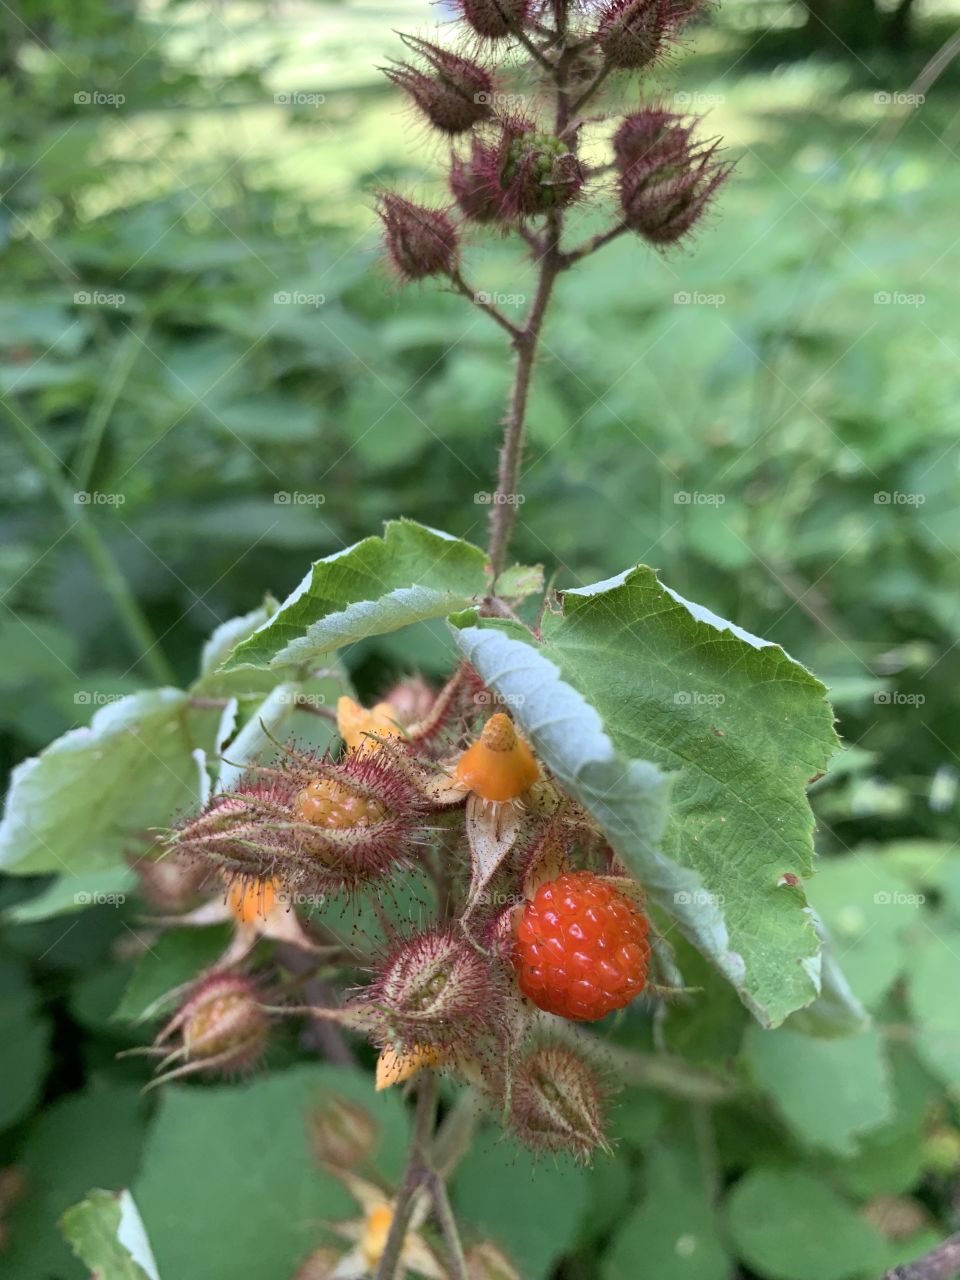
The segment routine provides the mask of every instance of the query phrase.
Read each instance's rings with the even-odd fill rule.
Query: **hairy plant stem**
[[[435,1170],[431,1170],[428,1176],[428,1182],[437,1221],[441,1229],[447,1250],[451,1274],[454,1280],[468,1280],[467,1265],[455,1219],[444,1179]]]
[[[396,1197],[394,1213],[385,1247],[376,1271],[375,1280],[395,1280],[404,1245],[418,1194],[424,1192],[430,1173],[430,1146],[435,1124],[437,1105],[437,1076],[432,1070],[426,1069],[421,1071],[415,1082],[417,1097],[413,1128],[405,1173]]]

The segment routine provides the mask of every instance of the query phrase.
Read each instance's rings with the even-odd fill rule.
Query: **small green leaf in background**
[[[483,596],[487,588],[486,557],[480,549],[411,521],[388,521],[383,538],[371,537],[315,563],[302,583],[266,623],[236,647],[226,665],[227,671],[244,666],[305,666],[347,644],[462,609]]]
[[[268,1277],[287,1280],[303,1257],[326,1239],[326,1223],[358,1218],[360,1210],[340,1182],[313,1162],[307,1138],[306,1113],[329,1090],[365,1107],[378,1125],[378,1143],[373,1157],[385,1178],[399,1180],[407,1143],[407,1116],[396,1090],[376,1095],[368,1074],[326,1065],[301,1065],[242,1085],[207,1087],[172,1087],[165,1090],[150,1133],[134,1191],[163,1280],[264,1280]]]
[[[142,954],[114,1015],[116,1019],[133,1022],[145,1021],[164,1013],[166,1006],[165,997],[183,984],[195,979],[198,974],[215,963],[228,947],[232,931],[229,924],[207,927],[192,927],[167,930]]]
[[[613,845],[653,899],[727,978],[763,1026],[778,1026],[792,1011],[810,1004],[821,990],[820,945],[800,891],[782,880],[786,873],[802,879],[811,874],[813,817],[805,794],[809,779],[823,770],[838,745],[824,686],[777,646],[761,640],[669,591],[649,568],[639,567],[607,582],[563,594],[564,616],[546,613],[540,644],[521,626],[492,619],[458,618],[458,643],[488,685],[505,695],[531,741],[561,781],[600,821]],[[670,818],[661,840],[666,795],[662,770],[670,772]],[[850,1028],[862,1025],[862,1009],[849,1007]]]
[[[16,1203],[7,1223],[11,1235],[3,1259],[4,1273],[21,1280],[81,1280],[86,1280],[90,1272],[74,1259],[57,1226],[62,1214],[86,1195],[93,1186],[128,1186],[135,1173],[141,1152],[146,1104],[136,1089],[114,1081],[91,1085],[85,1093],[68,1095],[49,1107],[33,1126],[19,1157],[30,1193]]]
[[[960,999],[958,995],[958,974],[960,970],[960,929],[932,915],[927,929],[915,937],[907,977],[908,1003],[916,1024],[916,1050],[923,1062],[951,1089],[960,1088]]]
[[[68,1210],[60,1221],[65,1236],[77,1255],[90,1269],[97,1280],[159,1280],[157,1269],[141,1219],[129,1191],[114,1193],[94,1189],[84,1201]]]
[[[190,710],[188,694],[171,688],[135,694],[98,710],[89,727],[72,730],[14,770],[0,834],[0,868],[20,874],[41,872],[74,873],[116,866],[138,841],[142,841],[153,827],[169,825],[179,810],[195,807],[201,791],[200,773],[193,751],[212,738],[218,718],[217,712]]]
[[[39,894],[9,910],[4,917],[14,923],[26,923],[45,920],[84,909],[89,906],[120,902],[136,888],[138,882],[136,872],[127,864],[74,875],[57,877]]]
[[[568,1163],[560,1165],[536,1160],[532,1154],[494,1143],[491,1134],[481,1135],[452,1180],[451,1194],[458,1221],[481,1237],[490,1238],[501,1247],[525,1280],[548,1280],[557,1262],[577,1239],[589,1205],[587,1182],[591,1172]]]
[[[48,1066],[48,1050],[50,1031],[48,1019],[35,1012],[37,1000],[26,965],[18,959],[0,954],[0,1025],[3,1029],[0,1047],[0,1133],[31,1111],[42,1095]]]
[[[715,1212],[692,1144],[672,1141],[651,1146],[646,1152],[644,1166],[645,1194],[641,1202],[625,1220],[616,1235],[603,1264],[602,1280],[631,1280],[648,1275],[659,1280],[727,1280],[733,1274],[733,1264],[722,1241]]]
[[[748,1027],[744,1042],[744,1060],[753,1077],[780,1116],[802,1144],[843,1155],[856,1154],[858,1136],[892,1121],[894,1108],[882,1031],[872,1027],[855,1036],[833,1039],[814,1038],[784,1027],[768,1032],[754,1023]]]
[[[848,1280],[880,1274],[884,1270],[887,1253],[884,1241],[851,1205],[812,1175],[796,1170],[776,1170],[757,1167],[739,1181],[726,1200],[727,1225],[737,1255],[764,1280]]]

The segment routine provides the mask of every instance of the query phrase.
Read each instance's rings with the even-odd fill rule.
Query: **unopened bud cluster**
[[[579,154],[584,120],[597,118],[595,105],[586,102],[609,71],[642,75],[658,65],[702,6],[703,0],[608,0],[597,9],[583,9],[578,28],[552,39],[530,0],[459,0],[465,46],[461,51],[409,35],[401,37],[414,58],[383,69],[388,78],[408,95],[422,120],[450,143],[448,178],[452,207],[425,207],[393,192],[382,193],[379,205],[388,259],[403,282],[457,275],[462,225],[474,223],[516,228],[532,219],[547,218],[602,189],[602,185]],[[614,123],[612,142],[622,225],[661,249],[677,243],[694,228],[729,169],[716,159],[716,144],[695,141],[695,121],[672,115],[652,103]],[[545,100],[541,85],[563,66],[565,108],[583,103],[583,110],[516,111],[513,104]],[[516,82],[515,51],[535,55],[528,64],[536,80],[529,94],[513,93]]]

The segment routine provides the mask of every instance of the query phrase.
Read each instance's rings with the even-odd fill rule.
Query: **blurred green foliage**
[[[688,253],[664,260],[622,239],[564,283],[546,335],[532,407],[516,553],[573,586],[646,561],[679,591],[784,646],[829,682],[849,749],[813,791],[824,863],[810,896],[837,939],[855,992],[876,1015],[878,1028],[806,1061],[793,1031],[745,1033],[743,1011],[705,974],[707,993],[728,1016],[705,1023],[678,1005],[656,1030],[669,1046],[701,1062],[738,1068],[768,1098],[760,1109],[733,1102],[709,1118],[636,1089],[620,1096],[618,1162],[592,1174],[529,1167],[487,1139],[460,1170],[453,1191],[468,1231],[492,1233],[534,1280],[565,1256],[563,1280],[635,1276],[641,1258],[661,1280],[725,1280],[736,1266],[768,1280],[865,1280],[952,1226],[957,1166],[959,883],[955,850],[960,617],[956,206],[960,197],[956,78],[949,72],[918,108],[900,100],[950,14],[920,12],[910,58],[870,52],[845,61],[806,57],[791,4],[732,4],[679,64],[671,85],[742,157],[716,219]],[[200,643],[217,624],[295,586],[308,563],[405,514],[482,543],[506,376],[503,336],[482,315],[434,288],[401,292],[378,263],[370,195],[386,179],[442,199],[441,156],[414,136],[402,105],[372,78],[398,28],[433,20],[424,4],[311,8],[29,4],[6,16],[0,87],[0,390],[7,415],[0,438],[0,746],[6,767],[78,724],[103,700],[142,687],[148,674],[73,526],[90,521],[117,563],[181,682],[194,678]],[[203,1106],[194,1086],[166,1101],[146,1143],[141,1071],[114,1058],[132,1037],[111,1015],[132,972],[124,913],[98,906],[83,915],[0,925],[0,1164],[23,1169],[29,1192],[0,1199],[1,1265],[16,1280],[80,1276],[52,1222],[92,1186],[133,1183],[159,1258],[177,1259],[188,1188],[181,1181],[197,1125],[231,1177],[245,1151],[227,1142],[256,1112],[256,1089],[302,1094],[298,1067]],[[355,681],[366,694],[399,669],[441,670],[442,639],[403,633],[351,651]],[[531,289],[513,245],[474,241],[467,276],[508,310]],[[345,1208],[300,1188],[300,1150],[283,1168],[294,1216],[324,1218]],[[74,519],[57,502],[22,433],[37,438],[78,500]],[[210,1232],[232,1231],[229,1185],[211,1165]],[[260,1261],[273,1268],[290,1263],[276,1223],[260,1223]],[[4,881],[0,904],[11,907],[44,883]],[[521,1215],[565,1226],[546,1238]],[[238,1234],[225,1276],[249,1254]],[[628,1020],[618,1034],[635,1042],[650,1032]],[[754,23],[775,33],[754,52]],[[897,1199],[901,1230],[879,1211]],[[270,1124],[253,1148],[282,1141]],[[250,1177],[250,1203],[270,1202]]]

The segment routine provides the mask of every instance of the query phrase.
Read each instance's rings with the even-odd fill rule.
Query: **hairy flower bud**
[[[492,40],[499,40],[514,34],[526,24],[532,7],[531,0],[459,0],[459,6],[466,22],[479,36]]]
[[[402,37],[407,45],[428,63],[433,73],[425,72],[404,62],[383,70],[388,79],[409,94],[432,125],[442,132],[452,135],[463,133],[492,114],[493,81],[488,71],[477,63],[461,55],[419,38],[407,35]]]
[[[515,1071],[512,1094],[512,1122],[520,1138],[532,1148],[553,1153],[568,1151],[579,1161],[588,1162],[596,1147],[609,1149],[603,1131],[602,1094],[593,1069],[584,1056],[563,1044],[547,1043],[533,1048],[520,1062]]]
[[[597,29],[596,40],[607,64],[613,68],[637,70],[648,66],[660,56],[669,39],[692,15],[699,6],[699,0],[610,0],[602,11]]]
[[[699,143],[693,139],[693,126],[678,115],[659,108],[649,108],[625,118],[615,134],[613,142],[616,165],[620,175],[619,190],[625,224],[658,246],[665,246],[676,242],[692,229],[731,169],[716,160],[717,142]]]
[[[500,185],[503,192],[505,210],[514,217],[537,216],[565,206],[572,202],[580,192],[584,179],[580,164],[569,143],[554,135],[538,131],[529,121],[508,122],[504,127],[498,152]]]
[[[450,188],[461,211],[467,218],[479,223],[491,223],[508,216],[506,196],[500,183],[501,158],[499,148],[475,137],[472,141],[470,157],[454,154],[451,161],[450,178]]]
[[[377,1125],[367,1110],[339,1094],[328,1092],[308,1114],[307,1121],[311,1148],[318,1163],[338,1169],[350,1170],[361,1164],[372,1152],[378,1137]]]
[[[444,210],[425,207],[408,200],[394,192],[385,192],[380,197],[378,213],[384,225],[386,249],[390,260],[402,279],[406,281],[417,281],[433,275],[450,275],[455,271],[459,250],[459,238],[453,222]]]
[[[382,1021],[381,1040],[397,1051],[422,1053],[425,1045],[439,1052],[464,1046],[491,1028],[502,998],[503,984],[484,956],[452,929],[435,929],[403,941],[365,993],[366,1002]]]
[[[258,989],[250,979],[237,974],[221,972],[211,974],[202,981],[157,1036],[152,1053],[163,1053],[172,1037],[177,1036],[180,1041],[179,1047],[168,1052],[160,1065],[159,1083],[197,1072],[234,1072],[251,1068],[260,1058],[266,1045],[269,1027],[268,1016],[261,1004]]]

